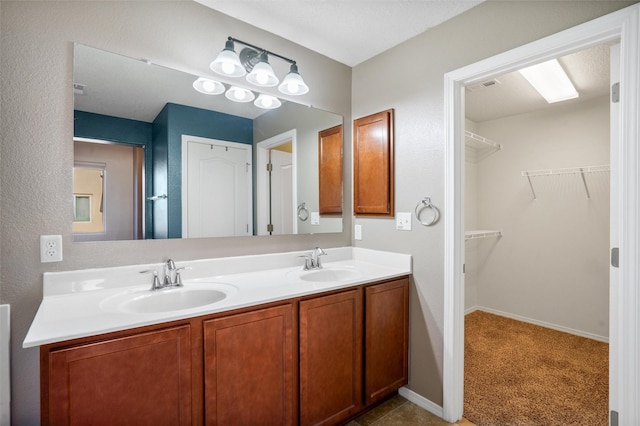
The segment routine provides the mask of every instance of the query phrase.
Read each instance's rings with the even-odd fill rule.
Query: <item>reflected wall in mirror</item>
[[[320,214],[318,146],[320,132],[342,125],[342,116],[285,100],[278,109],[265,110],[248,103],[231,102],[224,95],[210,96],[194,90],[193,84],[197,76],[82,45],[76,44],[74,48],[74,154],[76,164],[105,163],[100,158],[89,156],[107,146],[136,148],[131,170],[133,188],[115,201],[110,201],[111,190],[105,184],[117,173],[106,163],[104,174],[103,231],[95,232],[74,226],[75,241],[153,238],[176,238],[245,235],[304,234],[342,231],[342,216]],[[234,147],[247,146],[248,157],[231,159]],[[194,204],[206,204],[206,211],[184,210]],[[195,179],[189,170],[199,170],[197,189],[190,188]],[[74,187],[81,186],[84,178],[78,173],[74,178]],[[87,205],[87,198],[78,198],[78,209]],[[191,159],[189,147],[201,150]],[[299,214],[301,204],[308,212],[308,217]],[[119,222],[110,222],[110,216],[118,216]],[[189,221],[194,223],[195,232],[190,231]],[[207,149],[218,153],[211,156]]]

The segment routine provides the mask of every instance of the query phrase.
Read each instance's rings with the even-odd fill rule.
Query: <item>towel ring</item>
[[[307,208],[306,207],[306,203],[303,202],[298,206],[297,211],[297,215],[299,219],[303,222],[307,220],[309,216],[309,212]]]
[[[435,224],[439,219],[440,213],[438,208],[431,203],[430,197],[426,197],[416,205],[415,214],[417,219],[422,225],[427,226],[431,226]],[[431,209],[433,212],[433,216],[432,220],[428,222],[426,221],[422,221],[420,218],[421,213],[427,209]]]

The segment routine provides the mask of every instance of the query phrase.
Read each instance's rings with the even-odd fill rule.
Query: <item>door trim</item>
[[[640,391],[640,278],[640,266],[636,261],[640,253],[640,186],[638,179],[640,152],[638,145],[640,130],[637,121],[640,106],[640,5],[634,5],[575,27],[445,74],[445,138],[444,263],[444,335],[443,362],[443,419],[452,422],[459,420],[463,415],[464,353],[464,278],[462,269],[464,261],[464,149],[463,133],[465,117],[463,91],[465,86],[483,81],[541,61],[565,55],[594,46],[621,40],[620,81],[623,90],[620,102],[620,122],[611,124],[619,129],[619,142],[616,153],[617,163],[612,163],[611,184],[619,187],[619,199],[615,213],[619,225],[617,235],[611,235],[611,241],[617,241],[620,248],[620,265],[617,291],[611,291],[610,318],[615,317],[610,334],[610,362],[618,366],[617,371],[610,374],[609,402],[610,410],[618,411],[620,424],[637,424],[640,420],[640,409],[637,405]]]
[[[265,172],[269,159],[269,149],[289,141],[292,143],[292,173],[293,177],[292,182],[293,226],[293,234],[298,234],[297,206],[297,130],[293,129],[256,143],[256,158],[256,235],[270,235],[267,231],[268,219],[267,217],[269,200],[268,191],[268,180]]]

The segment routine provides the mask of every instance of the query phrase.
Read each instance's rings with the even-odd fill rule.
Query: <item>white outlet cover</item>
[[[59,262],[63,260],[62,251],[62,239],[61,235],[40,235],[40,247],[41,263],[55,262]]]
[[[410,212],[398,212],[396,218],[396,228],[397,230],[401,230],[410,231],[411,229],[412,220],[412,216]]]

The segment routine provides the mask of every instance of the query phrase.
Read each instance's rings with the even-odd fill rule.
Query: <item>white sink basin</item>
[[[343,267],[324,267],[326,268],[304,271],[300,271],[298,278],[304,281],[319,283],[339,283],[351,281],[361,278],[362,274],[355,269]]]
[[[195,284],[187,284],[183,287],[176,287],[153,291],[145,289],[123,292],[112,296],[102,301],[100,307],[104,310],[124,313],[147,314],[171,312],[203,307],[216,304],[237,293],[237,288],[228,284],[218,283],[199,283]]]

